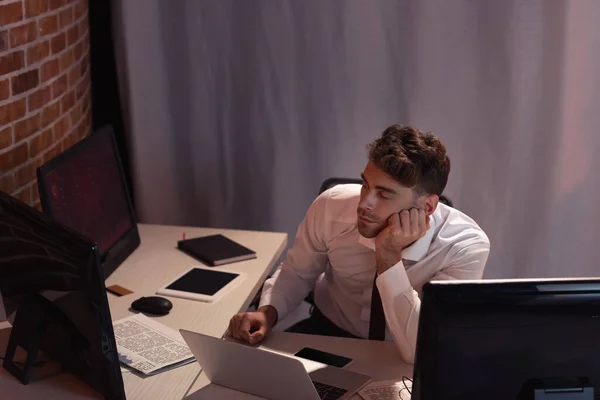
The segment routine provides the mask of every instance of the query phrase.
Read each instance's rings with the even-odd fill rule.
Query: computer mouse
[[[142,297],[134,301],[131,305],[132,308],[137,311],[147,313],[159,315],[164,315],[169,313],[172,308],[172,302],[167,299],[163,297],[155,296],[150,296],[148,297]]]

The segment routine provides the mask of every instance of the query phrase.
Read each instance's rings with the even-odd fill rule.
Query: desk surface
[[[243,272],[245,276],[244,280],[227,292],[225,296],[213,303],[206,303],[170,297],[174,307],[168,315],[155,318],[160,322],[175,329],[182,328],[214,336],[222,336],[226,331],[230,317],[240,310],[246,309],[258,291],[264,280],[281,255],[287,243],[287,234],[281,233],[151,225],[139,224],[141,245],[106,281],[106,285],[119,284],[135,293],[120,297],[108,293],[112,320],[116,321],[133,313],[130,309],[131,302],[141,296],[154,295],[156,290],[189,268],[201,264],[175,248],[176,242],[181,239],[183,232],[189,238],[221,233],[258,253],[256,259],[230,264],[215,268]],[[56,399],[89,398],[100,397],[86,385],[69,374],[60,373],[54,364],[35,372],[38,377],[28,385],[23,385],[0,366],[0,386],[2,390],[2,397],[27,399],[32,398]],[[127,399],[182,399],[199,374],[200,368],[197,363],[193,363],[150,377],[142,378],[130,372],[122,372]],[[9,332],[5,329],[0,335],[2,349],[6,348]]]
[[[260,347],[290,354],[294,354],[305,346],[352,358],[353,362],[345,368],[349,370],[371,376],[373,381],[392,380],[400,380],[403,376],[412,377],[413,365],[405,363],[402,359],[394,343],[378,341],[288,333],[284,332],[274,332],[269,337]],[[253,399],[259,399],[258,397],[246,395],[229,389],[212,387],[206,375],[202,372],[189,390],[186,400],[207,400],[212,397],[216,399],[215,393],[223,394],[218,398],[242,399],[246,400]],[[351,399],[362,399],[358,394]]]

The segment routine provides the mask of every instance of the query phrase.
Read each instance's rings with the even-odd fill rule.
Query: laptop
[[[251,346],[180,329],[181,334],[211,383],[272,400],[347,400],[371,380],[369,376],[315,362],[256,348]]]

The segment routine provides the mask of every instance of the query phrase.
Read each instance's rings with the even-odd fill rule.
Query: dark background
[[[132,189],[132,182],[128,151],[120,99],[115,58],[115,50],[112,33],[111,1],[97,1],[88,0],[89,15],[91,79],[92,88],[91,92],[92,106],[92,130],[95,131],[102,126],[109,125],[113,127],[125,173],[129,192],[135,207],[134,193]]]

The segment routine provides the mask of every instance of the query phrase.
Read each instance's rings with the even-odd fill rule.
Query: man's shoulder
[[[361,184],[340,184],[326,190],[318,196],[317,200],[321,203],[326,211],[326,218],[331,222],[341,222],[356,223],[356,211],[360,198]]]
[[[437,240],[448,245],[469,246],[467,245],[478,244],[490,247],[490,241],[486,233],[478,224],[475,220],[463,212],[455,208],[440,203],[436,211],[436,218],[439,219],[436,223],[439,227],[437,233]]]

